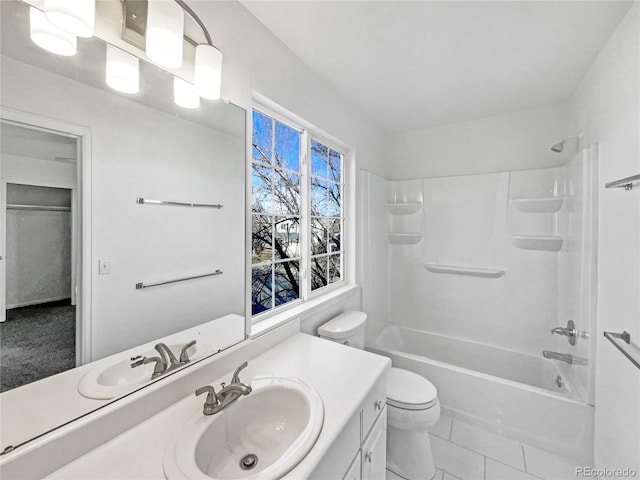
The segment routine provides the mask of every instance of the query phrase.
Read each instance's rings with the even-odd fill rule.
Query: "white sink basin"
[[[303,460],[316,442],[322,428],[324,417],[324,406],[318,393],[311,387],[298,379],[270,377],[254,379],[251,383],[252,393],[240,398],[215,415],[205,416],[200,409],[182,428],[173,442],[165,449],[163,463],[165,474],[168,480],[191,479],[278,479],[285,475]],[[251,455],[255,456],[254,466],[248,469],[242,468],[243,459],[246,464],[252,464]]]
[[[88,372],[81,380],[78,386],[79,393],[86,397],[96,399],[110,399],[127,393],[151,381],[151,377],[154,369],[154,362],[133,368],[131,366],[131,357],[149,357],[160,356],[154,348],[139,352],[135,352],[120,356],[108,361],[101,362],[93,369]],[[210,352],[210,348],[199,341],[187,350],[190,361],[198,360]],[[178,359],[182,349],[188,341],[182,343],[173,343],[167,345]]]

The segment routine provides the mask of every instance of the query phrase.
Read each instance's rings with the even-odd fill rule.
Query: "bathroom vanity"
[[[386,375],[391,363],[387,358],[340,345],[300,333],[297,320],[254,339],[249,339],[217,355],[171,375],[170,380],[151,385],[48,435],[2,458],[2,479],[32,478],[71,479],[144,479],[175,478],[176,470],[171,467],[182,444],[193,443],[198,452],[190,457],[202,457],[204,450],[219,452],[240,433],[231,427],[233,410],[242,411],[244,401],[254,413],[262,403],[265,417],[270,416],[269,405],[283,417],[276,429],[284,436],[300,422],[299,412],[321,420],[321,427],[305,454],[299,455],[283,478],[384,479],[386,443]],[[250,395],[262,395],[260,388],[240,398],[215,415],[205,416],[202,411],[206,395],[196,396],[193,391],[204,385],[212,385],[219,391],[221,382],[229,383],[234,369],[246,360],[249,365],[239,373],[241,382],[274,385],[274,395],[265,395],[252,405]],[[190,424],[213,422],[216,415],[229,417],[214,420],[227,423],[226,440],[210,435],[191,441],[184,436]],[[295,438],[292,443],[275,456],[295,456],[298,448],[305,447]],[[260,455],[254,473],[247,470],[245,479],[260,473]],[[312,392],[316,402],[304,403],[305,391]],[[239,463],[250,452],[234,452]],[[185,475],[184,470],[177,470],[181,478],[196,478]],[[246,422],[261,422],[260,414]],[[264,458],[263,465],[280,460]],[[215,478],[198,471],[200,478]],[[296,397],[296,384],[302,393]],[[217,478],[231,478],[219,474]]]

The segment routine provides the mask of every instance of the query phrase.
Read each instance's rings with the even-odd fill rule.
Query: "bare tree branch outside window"
[[[311,140],[310,165],[311,188],[310,193],[310,208],[308,213],[301,211],[300,178],[301,133],[254,109],[253,114],[252,151],[252,241],[251,250],[252,272],[252,314],[256,315],[300,298],[301,292],[300,278],[302,249],[310,255],[310,289],[315,290],[340,280],[342,276],[342,253],[341,243],[342,221],[342,155],[315,140]],[[301,215],[309,215],[311,228],[310,245],[302,247],[300,233]]]

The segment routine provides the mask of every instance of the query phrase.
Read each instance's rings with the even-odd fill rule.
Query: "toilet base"
[[[433,478],[436,472],[428,432],[426,429],[416,430],[402,430],[389,425],[387,431],[387,469],[396,474],[408,480],[429,480]]]

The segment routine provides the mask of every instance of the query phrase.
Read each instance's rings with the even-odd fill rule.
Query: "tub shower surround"
[[[387,233],[420,232],[423,238],[413,244],[399,244],[387,238],[389,289],[388,323],[368,340],[370,349],[391,357],[394,365],[421,373],[437,386],[444,408],[456,417],[581,461],[591,461],[589,442],[593,431],[593,340],[589,332],[595,332],[594,295],[596,231],[594,217],[597,207],[595,183],[597,145],[580,152],[564,166],[555,168],[387,182],[370,174],[365,186],[376,186],[364,195],[387,193]],[[551,334],[552,329],[566,326],[569,319],[575,323],[575,346],[570,345],[567,335]],[[365,211],[365,227],[373,229],[379,213]],[[396,205],[419,205],[415,211],[396,212]],[[551,353],[552,358],[544,358],[543,349]],[[383,233],[379,232],[377,241],[382,244]]]

